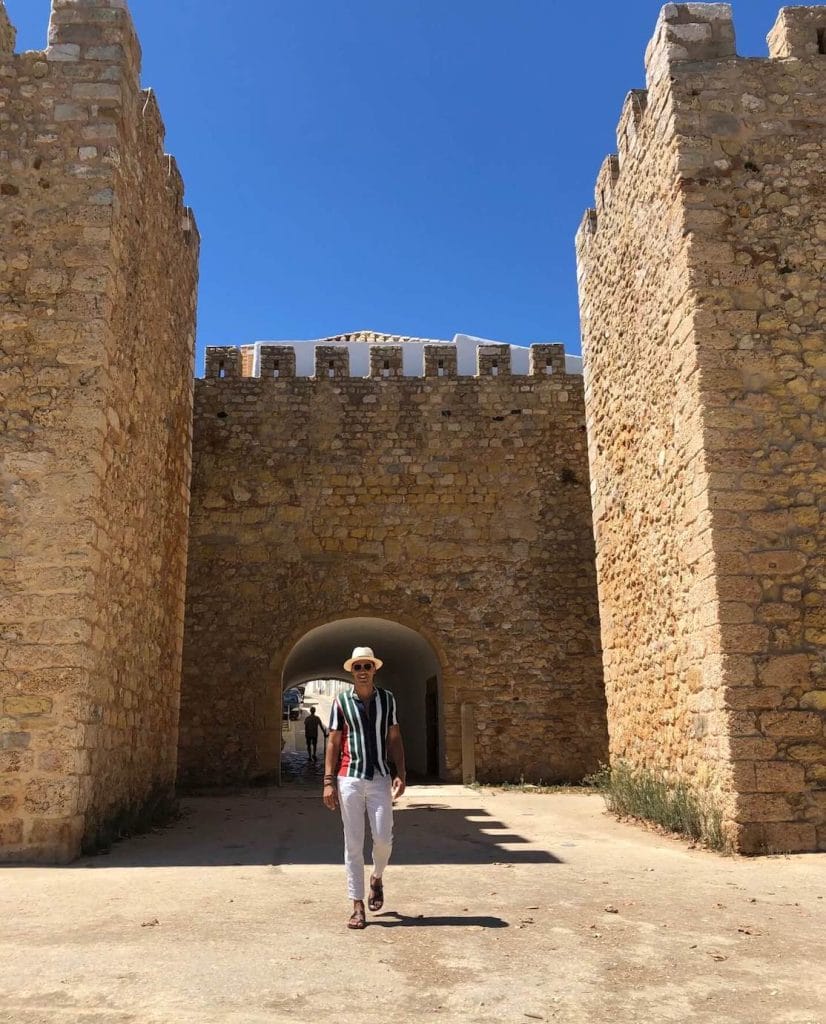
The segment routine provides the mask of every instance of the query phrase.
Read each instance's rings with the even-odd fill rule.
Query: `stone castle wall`
[[[729,842],[745,853],[826,849],[826,416],[826,174],[826,6],[784,8],[770,36],[768,60],[737,57],[730,8],[723,4],[667,4],[646,57],[647,89],[631,93],[576,243],[587,377],[568,374],[561,346],[534,346],[530,374],[513,374],[508,345],[482,345],[475,377],[457,376],[457,348],[425,343],[422,378],[406,376],[396,338],[358,335],[370,348],[369,376],[353,378],[342,336],[317,346],[315,377],[297,378],[295,349],[270,345],[208,350],[205,380],[192,382],[198,239],[154,99],[139,83],[140,51],[124,0],[54,0],[48,50],[14,55],[14,31],[0,4],[0,860],[62,861],[151,815],[171,797],[177,772],[188,787],[236,783],[272,773],[279,763],[281,674],[296,643],[313,628],[347,617],[391,620],[421,633],[439,660],[440,775],[457,781],[471,762],[479,779],[578,780],[606,758],[687,785],[721,809]]]
[[[0,145],[5,159],[0,190],[3,236],[0,359],[0,468],[2,475],[0,566],[0,860],[66,860],[114,823],[127,824],[154,802],[169,797],[174,784],[183,607],[198,239],[173,162],[163,154],[163,129],[153,97],[139,88],[139,48],[128,13],[120,0],[54,0],[48,51],[12,55],[13,34],[0,4]]]
[[[480,779],[577,779],[596,768],[607,753],[588,486],[582,378],[565,374],[561,346],[536,347],[534,376],[508,375],[509,346],[486,346],[480,350],[480,377],[455,377],[455,348],[441,345],[426,348],[427,377],[388,376],[400,363],[398,348],[375,349],[370,378],[349,378],[346,349],[318,346],[316,378],[294,378],[290,348],[262,347],[260,378],[242,378],[239,349],[208,349],[206,379],[196,381],[192,498],[181,724],[181,781],[191,785],[233,783],[275,770],[279,755],[282,668],[292,646],[312,627],[349,615],[385,618],[418,630],[441,657],[442,777],[462,778],[461,708],[472,708],[475,763]]]
[[[826,104],[826,7],[786,8],[770,36],[770,59],[737,58],[730,7],[722,4],[668,4],[647,55],[648,90],[629,94],[618,128],[618,155],[607,160],[597,181],[596,209],[587,214],[577,239],[595,528],[612,759],[679,778],[714,793],[724,809],[729,837],[743,851],[826,849],[826,648],[824,394],[826,284],[826,136],[822,114]]]

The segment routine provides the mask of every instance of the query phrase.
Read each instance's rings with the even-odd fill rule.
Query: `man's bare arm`
[[[388,728],[388,753],[396,768],[396,775],[393,781],[393,799],[397,798],[404,793],[406,784],[406,768],[404,748],[399,725],[393,725]]]
[[[342,740],[342,733],[338,730],[329,730],[325,753],[325,765],[324,778],[334,780],[325,783],[323,791],[323,799],[326,806],[331,810],[335,810],[338,803],[336,785],[334,781],[338,766]]]

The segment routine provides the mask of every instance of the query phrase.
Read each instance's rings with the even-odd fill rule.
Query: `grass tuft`
[[[621,761],[610,767],[606,766],[588,780],[602,795],[609,810],[619,817],[633,817],[656,823],[669,831],[685,835],[714,850],[725,850],[727,845],[722,823],[722,814],[710,792],[700,792],[683,782],[669,783],[663,776],[647,770],[636,770]]]
[[[468,784],[468,788],[484,790],[509,792],[521,792],[535,794],[573,793],[580,794],[593,794],[593,786],[588,780],[578,781],[552,781],[546,782],[540,777],[537,782],[528,782],[522,773],[517,780],[474,782]]]
[[[589,792],[588,788],[584,783],[568,782],[544,782],[541,778],[535,783],[526,781],[523,775],[516,781],[506,781],[496,784],[495,788],[505,791],[514,791],[543,794],[554,793]]]

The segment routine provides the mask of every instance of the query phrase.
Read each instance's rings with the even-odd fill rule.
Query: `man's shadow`
[[[410,916],[391,911],[368,918],[368,926],[376,925],[384,928],[405,927],[457,927],[506,928],[510,925],[501,918],[490,916],[442,916],[420,915]]]

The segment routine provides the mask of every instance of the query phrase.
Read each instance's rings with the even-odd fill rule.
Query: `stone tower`
[[[175,780],[188,499],[198,238],[174,161],[163,153],[163,126],[154,97],[139,87],[140,50],[124,0],[53,0],[48,50],[14,55],[14,32],[0,1],[0,67],[3,83],[0,118],[2,259],[0,263],[0,686],[0,860],[69,860],[107,828],[127,827],[171,795]]]
[[[706,793],[720,804],[729,840],[743,852],[826,850],[826,299],[826,6],[784,8],[769,36],[769,59],[738,58],[729,5],[688,3],[665,6],[646,56],[647,89],[630,92],[619,120],[617,154],[607,158],[597,178],[595,209],[587,211],[577,238],[592,490],[612,760]]]

